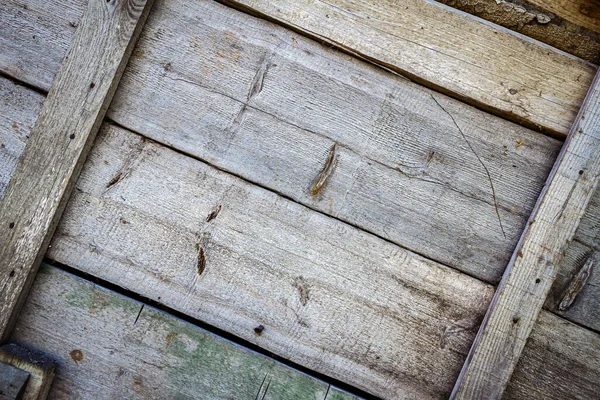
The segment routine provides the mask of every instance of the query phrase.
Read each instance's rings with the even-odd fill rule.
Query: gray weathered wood
[[[302,38],[286,30],[207,0],[191,3],[177,0],[158,2],[127,69],[107,116],[121,125],[314,208],[443,263],[491,282],[498,282],[555,158],[561,143],[475,109]],[[310,194],[335,143],[337,161],[324,187],[315,195]]]
[[[41,269],[12,335],[11,339],[40,349],[55,356],[60,364],[49,399],[183,399],[228,400],[232,399],[307,400],[350,400],[356,398],[325,383],[218,337],[186,322],[46,265],[42,265]]]
[[[600,73],[594,80],[583,105],[544,188],[528,224],[498,287],[453,391],[452,398],[468,399],[477,398],[500,398],[507,384],[558,271],[557,270],[584,214],[600,179]]]
[[[0,77],[0,199],[2,198],[11,176],[18,160],[25,146],[26,141],[29,136],[45,97],[42,95],[2,77]]]
[[[99,135],[49,249],[48,257],[119,285],[231,333],[294,362],[385,398],[447,398],[494,288],[464,274],[421,257],[349,225],[322,214],[110,124]]]
[[[37,351],[34,351],[19,345],[12,343],[0,346],[0,362],[4,362],[21,369],[29,373],[29,378],[25,387],[21,400],[46,400],[54,379],[56,367],[56,361],[46,355]]]
[[[29,378],[29,373],[12,365],[0,361],[0,400],[22,400],[22,396]]]
[[[26,146],[0,204],[0,241],[3,245],[0,250],[0,339],[4,340],[10,332],[11,326],[25,297],[69,194],[110,102],[134,44],[149,11],[152,0],[116,0],[108,2],[101,0],[89,0],[88,8],[74,37],[64,62],[55,79]]]
[[[289,31],[210,1],[187,2],[159,0],[134,52],[108,114],[115,121],[146,136],[203,160],[426,256],[491,282],[498,282],[560,147],[560,142],[492,116],[305,39]],[[338,160],[325,185],[315,197],[310,192],[324,166],[334,142]]]
[[[596,64],[600,64],[600,18],[600,2],[587,0],[443,0],[435,0],[443,3],[536,39]],[[582,11],[586,8],[591,8],[590,12],[595,12],[597,16],[587,15]]]
[[[229,4],[265,15],[292,28],[407,75],[422,83],[449,93],[456,97],[509,118],[564,136],[568,132],[595,72],[594,66],[581,60],[501,27],[428,0],[405,0],[400,7],[395,0],[368,2],[356,0],[223,0]]]
[[[600,384],[600,335],[577,326],[546,311],[542,311],[533,329],[513,374],[503,398],[507,400],[530,400],[534,399],[555,400],[575,399],[586,400],[598,398],[598,388]]]

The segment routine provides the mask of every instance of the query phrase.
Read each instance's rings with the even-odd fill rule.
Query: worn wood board
[[[119,0],[108,2],[101,0],[90,0],[81,23],[72,40],[66,57],[57,74],[27,143],[18,161],[0,205],[0,220],[4,225],[4,229],[0,229],[0,286],[0,341],[6,339],[27,293],[70,192],[111,100],[136,39],[149,12],[153,0]]]
[[[348,225],[115,126],[107,125],[97,140],[49,250],[48,257],[124,287],[233,334],[303,366],[386,398],[438,398],[448,395],[493,291],[492,287]],[[260,335],[254,330],[263,325]]]
[[[504,116],[564,137],[568,132],[595,72],[594,66],[567,54],[496,25],[490,24],[435,2],[424,0],[405,0],[400,8],[394,0],[367,2],[356,0],[330,0],[326,2],[317,0],[224,0],[229,4],[266,16],[303,33],[320,39],[408,76],[420,82],[451,94],[470,103]]]
[[[48,265],[42,265],[34,286],[10,339],[53,355],[59,363],[57,375],[48,399],[103,399],[116,398],[139,399],[212,399],[329,400],[349,400],[357,398],[264,356],[248,350],[156,309],[105,289]]]
[[[600,25],[597,18],[600,14],[600,3],[594,0],[463,0],[436,0],[442,3],[469,13],[543,42],[559,49],[596,64],[600,64]]]
[[[550,290],[568,246],[571,242],[600,180],[600,72],[595,78],[575,122],[551,172],[533,212],[493,298],[453,391],[452,399],[491,398],[501,398],[527,339]]]

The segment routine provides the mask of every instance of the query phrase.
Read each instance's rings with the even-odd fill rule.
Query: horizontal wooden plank
[[[73,38],[66,56],[55,78],[25,147],[18,161],[0,204],[0,221],[5,228],[0,230],[0,314],[0,341],[6,339],[33,281],[37,269],[96,134],[102,122],[134,45],[151,7],[153,0],[89,0],[82,21]]]
[[[512,400],[546,399],[551,400],[578,399],[594,399],[598,397],[598,389],[600,373],[600,335],[579,327],[548,312],[542,311],[540,315],[513,374],[503,399]]]
[[[288,31],[209,1],[189,3],[176,0],[158,2],[107,115],[119,124],[326,213],[360,227],[421,254],[491,282],[499,279],[558,151],[560,143],[450,99],[300,37]],[[335,143],[335,164],[322,189],[315,196],[311,192]]]
[[[177,398],[216,399],[349,400],[357,398],[329,385],[223,339],[181,320],[47,265],[42,265],[34,286],[16,326],[11,339],[51,354],[58,362],[57,374],[49,398],[106,399],[113,398],[142,399],[168,399]]]
[[[452,399],[501,398],[511,375],[557,275],[559,267],[600,180],[600,72],[595,78],[578,116],[560,153],[523,234],[499,285],[477,335],[453,392]]]
[[[25,146],[26,141],[29,136],[34,123],[41,109],[45,97],[42,95],[2,77],[0,77],[0,199],[2,198],[17,162]]]
[[[327,213],[433,259],[494,283],[499,279],[559,149],[561,143],[469,107],[305,39],[289,31],[209,1],[187,3],[177,0],[158,2],[127,69],[108,116],[120,124],[318,210]],[[310,192],[335,142],[337,161],[322,190],[315,196]]]
[[[231,333],[301,365],[385,398],[411,397],[423,399],[447,397],[460,368],[493,289],[482,282],[407,251],[395,245],[190,158],[120,128],[108,124],[98,138],[48,252],[49,257],[126,288]]]
[[[326,2],[315,0],[225,0],[226,3],[266,16],[285,25],[383,65],[430,86],[449,93],[456,97],[504,116],[564,137],[568,132],[595,73],[595,66],[567,54],[496,25],[490,24],[437,3],[425,0],[406,0],[400,8],[394,0],[388,0],[369,3],[356,0],[330,0]]]
[[[599,4],[589,0],[457,0],[436,0],[442,3],[466,12],[543,42],[559,49],[596,64],[600,64],[600,25],[597,18],[590,17],[594,12],[600,16],[600,9]]]

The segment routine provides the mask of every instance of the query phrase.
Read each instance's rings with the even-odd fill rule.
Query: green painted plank
[[[95,399],[99,398],[160,399],[272,399],[284,400],[303,399],[328,400],[348,400],[356,398],[325,383],[255,352],[249,350],[163,312],[103,288],[51,266],[43,265],[14,331],[11,340],[42,351],[56,358],[59,365],[50,398],[62,398]]]

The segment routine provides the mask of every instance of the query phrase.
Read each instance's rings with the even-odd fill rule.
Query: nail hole
[[[94,88],[95,87],[95,83],[93,82],[90,83],[90,88]]]
[[[9,228],[12,229],[13,229],[15,225],[14,222],[10,222],[12,223],[9,223]]]
[[[70,139],[74,139],[75,138],[75,134],[71,134],[69,137]]]
[[[13,270],[12,270],[9,275],[11,277],[13,277],[15,275],[15,271]]]
[[[535,283],[538,284],[542,281],[538,278],[538,279],[535,280]]]
[[[584,171],[583,170],[579,170],[578,174],[579,172],[579,175],[582,175]]]
[[[517,324],[520,320],[520,318],[518,317],[514,317],[513,320],[512,320],[514,324]]]
[[[263,325],[260,325],[255,328],[254,327],[254,331],[257,335],[261,335],[265,328]]]

